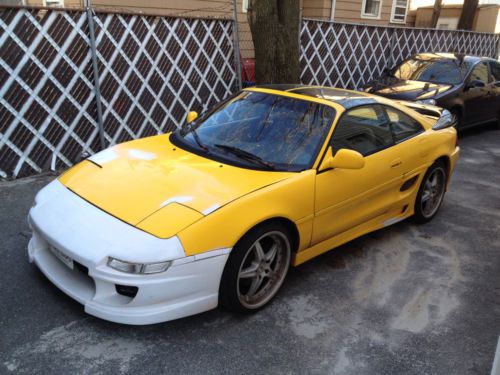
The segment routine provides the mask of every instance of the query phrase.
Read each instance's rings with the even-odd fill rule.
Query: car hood
[[[392,78],[386,78],[372,83],[368,86],[369,92],[378,95],[392,99],[407,100],[411,101],[431,98],[448,90],[452,87],[452,85],[428,83],[419,81],[405,80],[400,80]]]
[[[253,191],[290,177],[294,173],[251,170],[228,165],[199,156],[174,146],[169,140],[169,135],[162,135],[128,142],[106,149],[73,167],[60,177],[60,181],[73,192],[89,202],[121,220],[149,232],[161,225],[162,230],[155,230],[155,235],[166,238],[172,236],[189,225],[234,200]]]

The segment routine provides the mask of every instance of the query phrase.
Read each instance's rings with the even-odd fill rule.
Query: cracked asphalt
[[[82,307],[57,289],[28,260],[26,249],[29,237],[29,230],[25,219],[36,192],[55,176],[50,175],[0,182],[0,283],[2,290],[0,301],[0,374],[48,374],[205,373],[371,374],[490,374],[500,329],[500,131],[489,126],[462,134],[460,141],[462,155],[440,213],[431,223],[419,226],[406,222],[367,235],[319,257],[291,271],[280,293],[271,305],[254,315],[237,315],[217,309],[203,314],[157,325],[139,327],[114,324],[86,315]]]

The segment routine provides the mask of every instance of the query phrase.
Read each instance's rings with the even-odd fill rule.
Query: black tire
[[[219,289],[219,305],[224,308],[233,311],[247,313],[253,312],[262,308],[270,302],[278,292],[285,278],[289,268],[291,257],[291,237],[286,227],[278,222],[269,222],[256,227],[246,234],[235,246],[232,250],[223,272]],[[276,244],[275,256],[271,259],[272,247]],[[249,277],[255,271],[256,277]],[[259,252],[262,256],[259,261]],[[254,288],[256,293],[251,293]],[[256,286],[260,280],[260,286]],[[260,251],[256,248],[260,247]]]
[[[443,162],[439,161],[431,166],[427,171],[422,180],[415,202],[413,220],[415,222],[420,224],[428,222],[437,214],[444,198],[446,190],[447,177],[448,175],[446,166]],[[429,196],[429,190],[433,190],[432,187],[433,178],[437,178],[441,180],[439,182],[439,188],[436,188],[436,191]],[[432,199],[437,198],[437,201]]]
[[[456,107],[451,109],[450,112],[456,119],[456,126],[457,131],[461,129],[463,127],[463,123],[462,113],[461,109]]]

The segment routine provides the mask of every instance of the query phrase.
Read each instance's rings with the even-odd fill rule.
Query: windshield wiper
[[[190,126],[186,134],[192,133],[195,141],[201,149],[208,153],[210,152],[209,148],[205,145],[203,143],[200,139],[194,126]]]
[[[214,144],[214,147],[228,151],[233,154],[239,157],[262,165],[272,170],[275,170],[276,168],[273,164],[268,162],[264,160],[258,156],[249,152],[234,146],[227,145],[221,144]]]

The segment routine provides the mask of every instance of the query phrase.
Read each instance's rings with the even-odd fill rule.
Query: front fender
[[[244,196],[226,205],[181,231],[178,235],[188,256],[220,248],[232,248],[242,236],[255,226],[264,221],[276,217],[281,217],[291,220],[297,227],[300,239],[299,250],[309,246],[312,228],[312,222],[314,206],[314,186],[316,175],[316,170],[309,170],[297,174],[290,178],[262,188]]]

